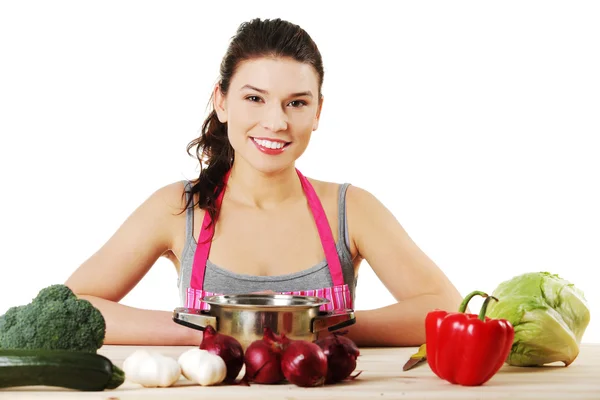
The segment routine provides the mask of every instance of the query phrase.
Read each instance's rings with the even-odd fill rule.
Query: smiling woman
[[[380,309],[356,312],[356,323],[349,329],[349,336],[359,345],[416,345],[424,342],[424,317],[433,308],[456,309],[461,301],[460,295],[445,275],[416,245],[388,209],[367,191],[347,183],[341,184],[306,178],[295,166],[296,161],[305,151],[313,134],[318,128],[324,97],[321,91],[324,75],[320,52],[310,36],[300,27],[287,21],[255,19],[240,26],[221,63],[220,76],[212,94],[213,109],[202,126],[202,134],[188,145],[188,152],[194,150],[202,169],[197,180],[174,183],[159,189],[134,211],[107,243],[74,272],[66,283],[80,296],[88,299],[101,310],[107,322],[106,344],[198,344],[201,337],[199,332],[174,324],[169,312],[135,309],[118,303],[138,283],[160,256],[167,256],[178,267],[181,306],[204,308],[203,297],[209,293],[234,294],[265,292],[308,294],[328,298],[330,309],[353,308],[358,271],[362,260],[366,259],[383,283],[396,298],[397,303]]]
[[[289,163],[290,159],[297,160],[307,147],[311,132],[317,129],[322,100],[320,95],[315,98],[312,93],[320,93],[319,78],[312,65],[298,62],[291,57],[261,58],[241,62],[235,75],[231,81],[229,90],[238,93],[227,97],[219,86],[215,89],[216,109],[220,123],[228,123],[228,134],[231,145],[239,156],[250,162],[253,157],[254,151],[246,153],[241,146],[243,142],[249,141],[262,152],[271,155],[286,155],[282,157],[257,158],[254,162],[261,163],[272,163],[272,167],[264,164],[263,169],[276,168],[279,163]],[[260,88],[255,84],[244,84],[244,82],[260,82]],[[295,76],[294,80],[289,80],[289,76]]]

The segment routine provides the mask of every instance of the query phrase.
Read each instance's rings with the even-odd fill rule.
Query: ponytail
[[[202,125],[202,132],[201,136],[195,139],[188,144],[187,149],[188,154],[192,156],[191,149],[196,148],[195,155],[200,162],[200,167],[201,171],[199,177],[187,192],[190,194],[186,203],[186,209],[197,205],[208,212],[212,220],[211,224],[215,222],[218,216],[217,198],[224,189],[223,184],[223,179],[232,166],[234,158],[234,152],[228,138],[227,129],[227,125],[219,121],[216,112],[214,108]],[[200,200],[195,204],[193,203],[195,194],[198,194]]]

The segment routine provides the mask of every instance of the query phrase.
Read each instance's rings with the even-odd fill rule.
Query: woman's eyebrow
[[[256,91],[263,94],[267,94],[270,93],[266,90],[255,87],[251,85],[246,84],[239,90],[250,89]],[[297,97],[304,96],[313,97],[312,91],[308,90],[308,91],[293,93],[289,96],[292,97]]]

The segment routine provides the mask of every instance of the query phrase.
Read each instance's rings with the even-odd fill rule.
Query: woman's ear
[[[316,115],[313,124],[313,131],[316,131],[318,128],[321,112],[324,99],[324,98],[322,95],[319,100],[319,102]]]
[[[227,121],[226,98],[221,91],[219,84],[216,84],[213,93],[213,106],[218,118],[221,123],[226,123]]]

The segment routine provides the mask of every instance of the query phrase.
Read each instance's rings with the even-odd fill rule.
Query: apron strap
[[[332,232],[322,205],[320,201],[308,179],[303,176],[297,168],[296,170],[303,187],[311,210],[313,214],[324,251],[334,286],[344,285],[344,278],[340,262]]]
[[[199,238],[194,256],[192,271],[190,282],[190,287],[198,289],[203,289],[206,266],[208,260],[212,239],[215,229],[214,223],[209,229],[211,218],[208,212],[205,212]],[[228,171],[224,177],[223,188],[217,199],[216,206],[219,209],[223,199],[228,179],[230,175],[230,171]]]

